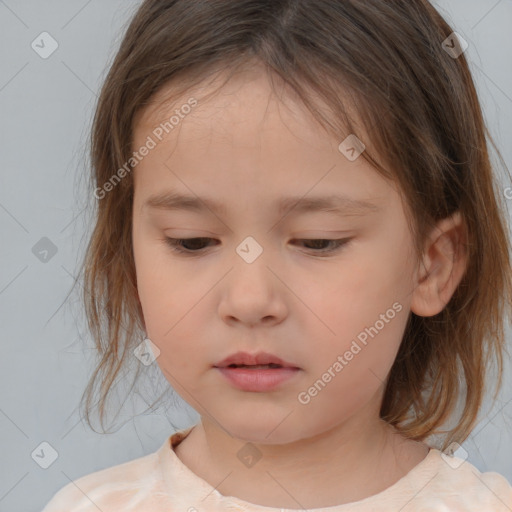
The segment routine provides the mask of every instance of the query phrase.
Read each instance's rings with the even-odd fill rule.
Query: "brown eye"
[[[337,239],[333,240],[327,239],[298,239],[299,242],[303,242],[308,245],[313,247],[306,247],[314,252],[325,253],[330,253],[335,251],[339,249],[343,246],[347,244],[351,239],[347,238],[348,239]],[[331,248],[325,248],[326,245]]]
[[[206,249],[208,241],[214,241],[214,239],[205,237],[187,238],[189,239],[172,238],[166,237],[165,242],[171,249],[174,252],[186,255],[193,255],[198,254]],[[306,247],[309,250],[320,255],[323,254],[330,254],[340,249],[344,246],[352,239],[347,238],[345,239],[294,239],[293,241],[303,243]]]
[[[203,237],[192,238],[186,239],[178,239],[166,237],[165,241],[168,246],[170,246],[173,251],[181,253],[196,253],[201,251],[205,248],[203,242],[214,239]]]

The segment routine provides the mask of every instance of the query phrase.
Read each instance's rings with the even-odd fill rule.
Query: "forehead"
[[[141,147],[150,135],[156,140],[157,146],[147,158],[170,156],[186,145],[190,157],[211,150],[213,145],[228,145],[234,159],[237,151],[251,151],[258,148],[261,153],[287,161],[294,166],[294,160],[300,160],[309,165],[314,165],[314,161],[307,161],[316,158],[313,152],[336,152],[342,139],[349,135],[344,128],[340,137],[329,134],[289,88],[282,84],[276,84],[274,77],[269,77],[259,66],[242,70],[233,75],[218,73],[185,90],[182,84],[169,83],[153,96],[149,105],[138,112],[133,125],[133,150]],[[294,137],[296,142],[309,148],[309,155],[290,144],[290,137]],[[350,106],[349,116],[354,119],[354,110]]]
[[[188,124],[195,123],[195,131],[212,126],[212,121],[221,118],[225,121],[222,129],[244,126],[248,117],[253,121],[271,121],[270,113],[278,110],[282,121],[287,123],[300,125],[302,129],[309,127],[309,139],[319,135],[323,138],[334,137],[328,134],[302,102],[297,92],[277,74],[268,72],[259,61],[250,60],[235,70],[222,69],[190,83],[179,77],[173,79],[160,88],[136,114],[132,127],[134,134],[141,134],[168,120],[192,97],[197,101],[198,106],[193,109],[192,115],[186,115]],[[340,89],[340,95],[345,111],[360,132],[365,133],[353,101],[348,92]],[[304,90],[315,109],[329,112],[333,109],[310,87],[304,85]],[[340,123],[340,133],[348,132],[347,128]]]
[[[227,197],[236,197],[251,191],[269,198],[300,197],[317,184],[316,197],[331,195],[341,185],[346,196],[354,199],[381,196],[383,183],[376,183],[383,180],[362,157],[351,163],[337,148],[341,141],[326,133],[310,113],[293,95],[282,94],[276,95],[268,76],[259,69],[255,68],[233,75],[226,83],[226,75],[219,74],[184,91],[169,84],[153,97],[151,104],[140,112],[135,124],[134,149],[142,145],[157,127],[174,117],[176,124],[162,131],[162,139],[134,170],[135,182],[144,189],[145,200],[152,196],[154,206],[159,202],[172,206],[164,190],[189,196],[181,205],[191,205],[191,195],[217,197],[219,203],[223,203]],[[197,103],[192,109],[182,107],[190,102],[192,97]],[[291,206],[293,199],[280,205]]]

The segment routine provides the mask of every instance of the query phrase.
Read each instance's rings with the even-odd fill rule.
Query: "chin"
[[[276,419],[272,418],[255,418],[246,416],[242,418],[237,422],[227,421],[223,424],[230,434],[242,441],[250,443],[265,445],[278,445],[292,443],[300,440],[308,436],[303,429],[303,425],[297,426],[296,419],[292,420],[293,413],[286,418],[286,414],[280,414]]]

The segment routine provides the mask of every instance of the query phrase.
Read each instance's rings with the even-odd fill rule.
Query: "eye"
[[[178,239],[166,237],[165,240],[172,250],[179,253],[197,253],[205,248],[203,247],[197,247],[197,245],[201,246],[203,241],[214,240],[210,238],[201,237],[185,239]],[[187,245],[192,247],[191,249],[186,247]]]
[[[333,239],[335,240],[327,239],[299,239],[300,242],[304,242],[308,245],[314,245],[313,250],[316,249],[315,252],[328,253],[333,252],[347,244],[350,239]],[[325,249],[320,249],[317,245],[323,246],[326,244],[324,243],[331,244],[329,249],[323,248]]]
[[[165,240],[166,244],[170,247],[173,252],[189,255],[194,255],[199,253],[205,249],[204,244],[205,241],[213,240],[215,239],[204,237],[200,237],[184,239],[166,237]],[[346,238],[344,239],[295,239],[291,241],[303,242],[307,245],[313,245],[314,247],[309,249],[318,254],[327,254],[332,253],[340,249],[348,243],[352,238]],[[326,242],[328,248],[319,248],[318,245],[325,246]]]

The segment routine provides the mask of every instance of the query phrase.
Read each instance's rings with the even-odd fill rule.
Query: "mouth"
[[[250,365],[240,364],[231,364],[223,368],[237,368],[256,369],[267,369],[278,368],[282,368],[284,367],[278,364],[271,363],[269,364]]]
[[[255,354],[251,354],[246,352],[238,352],[213,365],[217,368],[232,368],[257,369],[278,369],[289,368],[300,369],[294,363],[288,362],[272,354],[261,352]]]
[[[282,364],[276,362],[251,364],[246,362],[242,363],[228,362],[222,362],[215,367],[230,384],[241,391],[264,393],[273,391],[283,386],[288,382],[291,382],[299,376],[301,369],[293,365],[286,363]]]

